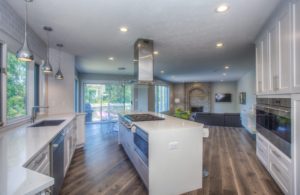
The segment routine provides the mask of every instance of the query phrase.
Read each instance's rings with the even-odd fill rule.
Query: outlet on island
[[[179,142],[177,141],[172,141],[171,143],[170,141],[168,145],[169,149],[170,150],[177,150],[178,148]]]

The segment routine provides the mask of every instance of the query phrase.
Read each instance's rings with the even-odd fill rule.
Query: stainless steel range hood
[[[137,84],[153,84],[153,75],[154,73],[153,68],[154,70],[153,61],[153,40],[143,39],[139,39],[135,42],[134,47],[134,74],[136,78]]]

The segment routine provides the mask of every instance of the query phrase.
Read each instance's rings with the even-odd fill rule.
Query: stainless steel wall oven
[[[291,143],[291,98],[257,98],[256,115],[256,121],[257,131],[263,135],[274,145],[287,155],[291,157],[291,151],[290,147]]]

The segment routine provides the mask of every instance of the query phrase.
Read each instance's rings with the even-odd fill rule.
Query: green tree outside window
[[[27,63],[25,62],[19,61],[13,53],[8,52],[7,65],[7,116],[8,120],[19,117],[26,116],[27,114]]]

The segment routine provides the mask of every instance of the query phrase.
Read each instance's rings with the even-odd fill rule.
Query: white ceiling
[[[63,43],[67,51],[76,55],[85,56],[93,56],[93,60],[87,60],[77,67],[80,72],[112,74],[133,74],[133,44],[137,38],[146,38],[154,40],[155,48],[160,53],[155,60],[155,76],[171,81],[206,81],[235,80],[239,78],[249,70],[254,68],[254,53],[253,44],[256,36],[280,0],[226,0],[225,2],[230,5],[230,11],[224,14],[215,13],[215,8],[225,1],[217,0],[76,0],[35,0],[29,6],[30,16],[30,25],[38,35],[45,40],[46,36],[42,29],[44,25],[52,26],[54,31],[51,35],[52,45]],[[20,0],[6,0],[20,15],[24,17],[24,2]],[[215,43],[220,40],[225,43],[225,47],[221,49],[215,49]],[[226,77],[222,76],[224,64],[229,64],[230,68]],[[119,26],[128,26],[128,32],[122,34],[119,30]],[[119,71],[117,67],[126,67],[126,70]],[[109,56],[114,56],[114,61],[107,60]],[[165,70],[165,74],[160,74],[161,70]]]

